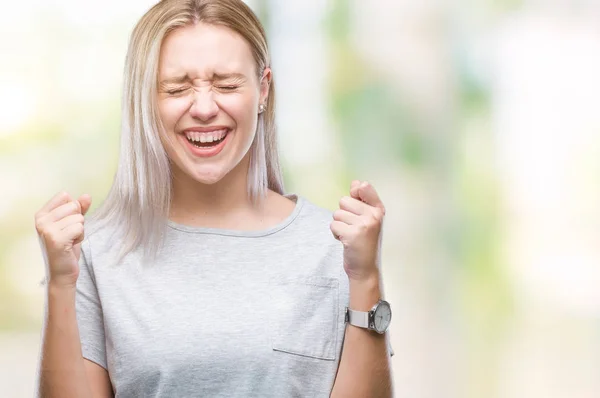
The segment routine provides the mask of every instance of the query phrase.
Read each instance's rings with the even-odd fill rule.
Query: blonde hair
[[[162,124],[158,115],[156,98],[160,49],[165,36],[175,29],[200,22],[224,26],[240,34],[250,45],[260,82],[264,69],[271,66],[265,32],[259,20],[249,7],[240,0],[163,0],[151,8],[138,22],[131,35],[125,63],[122,104],[122,119],[119,163],[113,183],[105,200],[89,219],[96,226],[109,225],[118,229],[121,234],[122,244],[116,262],[120,262],[126,254],[143,247],[144,262],[154,259],[164,240],[171,200],[172,178],[169,159],[161,142]],[[275,88],[271,80],[267,99],[266,110],[259,115],[256,134],[250,149],[250,161],[247,186],[249,198],[256,204],[262,202],[269,188],[283,195],[284,189],[279,160],[275,118]]]

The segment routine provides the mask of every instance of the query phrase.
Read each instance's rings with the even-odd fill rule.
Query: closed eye
[[[174,95],[182,93],[188,89],[185,88],[181,88],[183,89],[170,90],[166,91],[167,94]]]
[[[226,85],[224,86],[216,86],[219,90],[228,91],[232,91],[238,88],[239,88],[239,86],[233,85]]]

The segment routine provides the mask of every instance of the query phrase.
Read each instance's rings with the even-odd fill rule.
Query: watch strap
[[[356,311],[346,308],[346,321],[352,325],[355,326],[364,328],[369,329],[369,312]]]

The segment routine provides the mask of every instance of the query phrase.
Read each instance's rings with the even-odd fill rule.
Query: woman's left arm
[[[333,235],[344,245],[344,268],[349,279],[350,309],[367,312],[382,298],[382,292],[379,265],[382,226],[385,209],[374,188],[366,182],[352,181],[350,196],[343,197],[340,201],[340,207],[334,214],[331,229]],[[391,367],[385,334],[378,334],[378,332],[347,324],[339,367],[331,394],[332,398],[350,398],[354,397],[367,398],[387,398],[393,396],[392,387]]]
[[[332,398],[342,397],[383,398],[392,397],[392,384],[390,360],[385,334],[379,334],[373,331],[354,326],[348,325],[346,329],[344,342],[338,371],[331,395]],[[350,308],[360,311],[369,311],[374,304],[381,298],[381,291],[378,278],[361,282],[350,281]]]

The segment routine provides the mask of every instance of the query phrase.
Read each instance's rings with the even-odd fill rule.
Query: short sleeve
[[[91,253],[88,240],[87,239],[82,242],[81,253],[79,264],[80,270],[77,282],[76,297],[76,314],[79,330],[82,353],[83,357],[107,369],[105,338],[103,316],[102,309],[95,281],[91,259]]]

